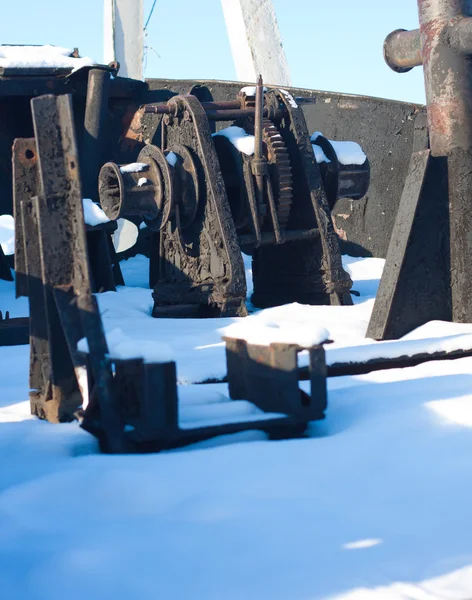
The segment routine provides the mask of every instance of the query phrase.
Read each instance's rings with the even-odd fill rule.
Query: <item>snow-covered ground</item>
[[[311,600],[322,598],[407,600],[472,599],[472,544],[469,533],[472,521],[468,495],[472,473],[472,359],[426,363],[417,367],[328,380],[329,403],[326,421],[311,424],[308,439],[269,443],[263,434],[253,432],[220,438],[175,451],[143,456],[100,456],[95,440],[75,424],[53,425],[30,418],[27,397],[28,347],[0,348],[0,598],[11,600],[135,600],[235,600]],[[151,358],[156,349],[176,358],[181,384],[225,375],[224,350],[220,336],[235,319],[199,320],[154,320],[149,316],[152,305],[144,257],[135,257],[122,265],[128,287],[98,297],[108,338],[129,340]],[[322,326],[334,341],[326,354],[344,352],[351,346],[371,347],[364,338],[383,263],[380,259],[344,259],[360,294],[354,307],[282,307],[253,314],[262,324]],[[226,384],[181,385],[178,396],[186,406],[203,399],[222,403],[227,396]],[[414,339],[470,336],[472,326],[434,323],[410,335]],[[16,316],[28,314],[26,301],[14,299],[13,284],[0,281],[0,309]]]

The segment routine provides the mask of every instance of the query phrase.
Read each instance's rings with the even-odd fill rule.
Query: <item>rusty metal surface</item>
[[[179,314],[179,304],[183,308],[192,305],[195,310],[223,316],[243,316],[246,312],[245,305],[246,287],[243,263],[220,169],[207,118],[201,105],[195,97],[186,96],[175,99],[177,117],[165,115],[161,145],[164,150],[174,151],[179,157],[179,148],[184,147],[189,151],[193,159],[189,164],[186,185],[191,193],[198,194],[196,201],[200,198],[198,212],[193,211],[192,204],[176,202],[176,212],[175,223],[169,222],[161,233],[160,245],[159,278],[153,294],[155,303],[153,315]],[[185,168],[185,156],[180,156],[178,169]],[[194,219],[184,216],[194,214]],[[196,185],[194,176],[199,177]]]
[[[448,207],[448,214],[443,216],[444,222],[451,227],[446,253],[450,260],[450,268],[442,275],[450,286],[444,292],[444,298],[436,298],[437,311],[443,312],[455,321],[468,322],[472,321],[472,273],[470,265],[472,226],[472,178],[471,174],[472,156],[472,66],[470,61],[472,24],[472,0],[418,0],[422,59],[426,92],[429,141],[432,157],[436,158],[443,177],[437,192],[430,191],[437,204],[437,193],[441,193],[443,206]],[[399,41],[411,38],[413,32],[403,32],[398,34]],[[427,238],[435,229],[434,225],[424,232]],[[424,265],[424,278],[428,277],[427,265]],[[428,178],[432,180],[437,175],[429,172]],[[417,319],[423,311],[416,310]]]
[[[347,199],[337,201],[332,214],[336,229],[343,239],[342,250],[352,255],[385,257],[397,211],[412,151],[414,123],[415,116],[423,107],[417,104],[324,91],[290,88],[290,92],[303,111],[309,132],[321,131],[327,138],[337,140],[356,140],[370,158],[371,178],[369,191],[364,199],[354,203]],[[147,79],[149,88],[144,101],[150,103],[167,101],[170,96],[188,92],[196,86],[205,91],[205,100],[212,97],[215,102],[231,100],[245,84],[237,82]],[[159,139],[160,130],[156,123],[157,131],[146,121],[143,128],[144,140]],[[220,127],[228,126],[223,123]]]
[[[323,419],[327,404],[326,369],[325,352],[322,346],[315,346],[309,349],[309,378],[311,382],[311,394],[307,394],[299,388],[298,355],[303,349],[295,345],[273,343],[268,346],[261,346],[249,343],[244,340],[226,337],[227,378],[230,396],[233,400],[243,399],[248,400],[266,412],[273,412],[286,414],[302,423]]]
[[[106,69],[94,68],[89,70],[88,77],[83,134],[81,150],[82,162],[81,167],[83,192],[85,198],[97,198],[98,175],[103,162],[105,138],[105,131],[107,123],[109,100],[110,72]]]
[[[419,30],[407,31],[403,29],[399,29],[389,34],[385,40],[383,49],[385,61],[391,69],[399,73],[404,73],[409,71],[414,67],[422,65],[421,43]]]

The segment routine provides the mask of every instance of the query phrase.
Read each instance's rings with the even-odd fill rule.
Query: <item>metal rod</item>
[[[254,133],[255,139],[253,165],[253,170],[255,177],[255,187],[257,203],[259,207],[262,207],[264,202],[264,183],[265,169],[266,165],[263,153],[262,124],[264,105],[264,91],[262,77],[260,74],[258,80],[256,88],[255,101]]]
[[[241,108],[241,100],[229,100],[231,101],[207,102],[202,102],[202,105],[205,110],[236,110]],[[170,107],[166,104],[162,104],[160,105],[146,105],[144,111],[145,113],[160,114],[170,114],[172,111]]]
[[[404,73],[409,71],[414,67],[422,65],[423,61],[421,51],[420,33],[419,29],[408,31],[402,29],[398,29],[389,34],[385,40],[383,49],[384,53],[384,58],[388,66],[393,70],[400,73]]]
[[[319,236],[319,229],[315,228],[307,230],[285,230],[283,234],[283,238],[282,242],[315,238]],[[238,236],[238,240],[241,246],[248,246],[256,244],[256,237],[252,234],[246,234]],[[277,242],[276,237],[274,232],[262,232],[260,242],[261,245],[273,244]]]

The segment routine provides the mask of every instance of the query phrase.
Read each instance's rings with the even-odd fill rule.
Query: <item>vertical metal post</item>
[[[472,143],[472,71],[469,57],[451,46],[450,38],[454,25],[460,18],[472,16],[472,0],[418,0],[421,41],[428,114],[431,150],[433,156],[443,156],[455,148],[469,149]]]
[[[89,70],[84,125],[84,135],[82,147],[82,161],[81,165],[83,192],[85,197],[98,200],[98,175],[102,164],[103,136],[108,108],[110,74],[108,70],[98,68]]]
[[[449,208],[450,236],[450,260],[452,319],[459,322],[472,322],[472,211],[472,0],[417,0],[420,26],[419,35],[424,72],[431,157],[447,157],[448,194],[443,200]],[[384,47],[384,57],[391,68],[402,71],[419,64],[417,32],[405,32],[397,31],[387,37]]]
[[[426,95],[427,99],[431,152],[433,156],[448,156],[448,164],[451,250],[451,296],[453,321],[472,322],[472,141],[472,72],[471,59],[459,45],[451,43],[458,25],[472,15],[472,0],[418,0]]]

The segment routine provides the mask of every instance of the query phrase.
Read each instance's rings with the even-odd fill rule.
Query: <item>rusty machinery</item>
[[[351,280],[342,267],[339,245],[329,210],[339,197],[362,198],[368,189],[370,172],[367,158],[362,165],[341,163],[328,140],[319,135],[314,142],[326,152],[326,159],[320,168],[316,161],[303,113],[287,91],[275,89],[265,91],[261,78],[253,91],[243,91],[233,101],[201,103],[194,95],[173,97],[167,104],[147,104],[139,110],[137,120],[150,131],[161,127],[160,145],[146,145],[132,165],[104,164],[99,179],[100,204],[109,218],[141,216],[149,228],[160,233],[152,276],[155,317],[212,316],[245,316],[246,284],[241,249],[253,256],[254,293],[251,301],[258,308],[294,302],[313,304],[351,304]],[[239,152],[227,137],[212,133],[211,123],[229,121],[254,137],[254,153]]]
[[[472,276],[471,267],[472,245],[472,0],[418,0],[420,28],[413,31],[396,30],[387,37],[384,46],[384,55],[388,65],[397,72],[406,72],[416,66],[423,65],[427,103],[427,111],[416,124],[414,148],[387,255],[387,259],[368,330],[368,336],[378,339],[397,338],[433,319],[472,323]]]

